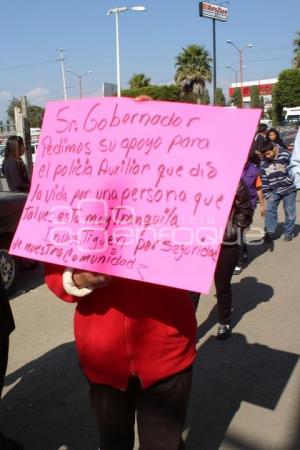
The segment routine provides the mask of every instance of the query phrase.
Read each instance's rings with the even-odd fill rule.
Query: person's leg
[[[225,325],[229,327],[231,319],[232,296],[231,285],[231,279],[235,268],[238,261],[239,253],[239,249],[238,245],[228,246],[222,245],[217,264],[214,278],[215,280],[216,291],[219,320],[220,325]]]
[[[296,191],[290,193],[283,196],[283,204],[285,215],[285,220],[283,228],[283,233],[286,239],[287,240],[288,240],[292,239],[293,235],[294,227],[296,219]]]
[[[9,336],[7,336],[7,337],[0,339],[0,400],[1,398],[2,392],[7,366],[8,361],[9,343]]]
[[[2,392],[7,366],[8,361],[9,345],[9,336],[0,339],[0,400],[1,398]],[[0,450],[23,450],[23,448],[18,442],[3,435],[2,431],[0,429]]]
[[[201,294],[202,293],[190,291],[189,294],[189,296],[192,302],[195,312],[196,314],[198,306]]]
[[[150,387],[144,390],[141,389],[137,397],[137,422],[140,446],[140,450],[184,450],[184,444],[182,438],[192,379],[192,366],[185,370],[171,377],[161,381]]]
[[[99,435],[99,446],[101,450],[132,450],[134,446],[135,401],[135,392],[136,388],[134,384],[130,381],[129,385],[126,391],[122,391],[107,385],[90,384],[90,393],[92,408],[96,417]]]
[[[276,233],[276,231],[278,223],[278,206],[282,198],[281,195],[274,193],[273,192],[267,202],[267,204],[265,216],[265,227],[267,235],[271,237]]]

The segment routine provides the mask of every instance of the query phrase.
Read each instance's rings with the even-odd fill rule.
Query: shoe
[[[239,265],[237,265],[234,270],[233,275],[238,275],[242,272],[243,268]]]
[[[267,243],[273,243],[273,242],[275,238],[275,233],[267,232],[266,231],[264,238],[264,242]]]
[[[230,337],[231,333],[231,328],[229,324],[219,324],[218,328],[217,339],[222,340],[224,340]]]
[[[248,259],[248,252],[247,250],[243,250],[242,255],[242,259],[245,263]]]
[[[292,241],[293,239],[293,235],[285,235],[283,239],[285,241]]]

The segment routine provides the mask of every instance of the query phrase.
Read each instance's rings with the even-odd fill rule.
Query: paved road
[[[241,275],[233,279],[235,331],[228,341],[220,342],[215,339],[216,327],[215,300],[213,287],[210,295],[202,297],[197,315],[198,323],[198,353],[186,430],[188,450],[300,450],[299,421],[300,417],[299,400],[300,368],[297,364],[299,352],[300,287],[299,276],[300,234],[293,242],[276,241],[273,251],[264,245],[250,246],[251,262]],[[15,296],[11,301],[16,321],[17,328],[12,337],[9,366],[1,409],[1,427],[8,433],[24,443],[26,450],[56,450],[62,442],[68,442],[72,450],[97,450],[97,439],[94,424],[89,408],[86,383],[77,364],[73,343],[72,320],[74,307],[55,299],[43,284],[42,267],[32,272],[23,272],[19,287],[29,292]],[[261,219],[257,215],[254,226],[261,227]],[[298,224],[300,224],[300,209],[298,203]],[[300,230],[297,224],[296,233]]]

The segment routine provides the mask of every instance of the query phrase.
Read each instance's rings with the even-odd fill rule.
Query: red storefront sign
[[[259,95],[270,95],[272,94],[272,90],[274,86],[274,84],[258,84],[259,92]],[[250,86],[243,86],[242,91],[243,89],[243,97],[250,97],[251,95],[251,89],[254,85]],[[232,97],[236,88],[229,87],[229,96]],[[238,89],[240,89],[239,86]]]

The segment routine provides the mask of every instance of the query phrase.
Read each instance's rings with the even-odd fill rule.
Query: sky
[[[90,70],[93,72],[83,78],[83,96],[101,96],[103,82],[116,83],[115,28],[115,17],[105,15],[110,8],[124,6],[145,5],[146,12],[125,12],[120,15],[120,41],[121,83],[123,88],[128,87],[128,81],[134,73],[145,73],[153,84],[164,84],[174,81],[176,56],[189,44],[203,45],[212,56],[212,20],[199,17],[199,1],[191,0],[77,0],[15,0],[1,2],[0,79],[0,120],[6,120],[6,110],[12,98],[26,95],[30,103],[44,106],[47,101],[63,98],[63,88],[58,49],[65,49],[65,67],[80,75]],[[244,51],[244,81],[260,79],[276,78],[282,70],[291,66],[293,41],[300,28],[300,0],[230,0],[230,2],[214,2],[229,7],[229,21],[216,23],[217,65],[217,86],[222,87],[227,96],[229,84],[235,81],[235,72],[225,67],[230,64],[239,71],[239,52],[225,40],[230,39],[241,49],[250,43],[254,46]],[[68,97],[73,98],[79,95],[78,79],[69,72],[67,76]]]

